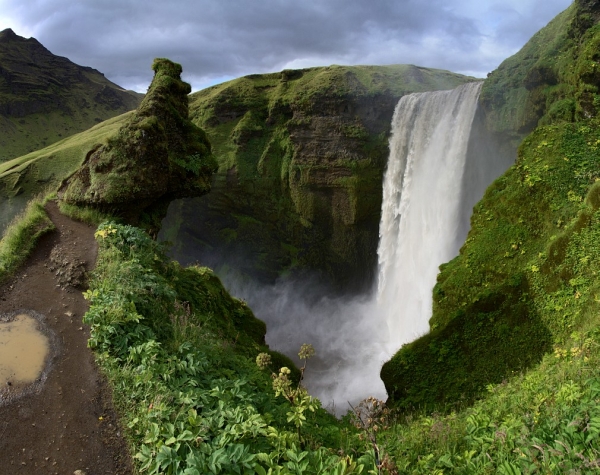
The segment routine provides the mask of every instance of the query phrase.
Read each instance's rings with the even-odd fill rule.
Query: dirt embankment
[[[112,406],[110,390],[96,368],[91,351],[87,348],[88,330],[80,321],[88,306],[81,293],[85,272],[93,268],[97,252],[93,227],[74,221],[60,214],[55,203],[49,203],[47,209],[58,230],[43,238],[28,262],[12,280],[0,288],[0,314],[7,316],[30,312],[38,316],[51,338],[53,349],[45,379],[22,394],[15,384],[0,388],[0,475],[35,474],[54,474],[119,475],[132,473],[128,451],[120,432]]]

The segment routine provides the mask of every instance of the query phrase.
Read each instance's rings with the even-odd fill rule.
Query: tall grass
[[[23,264],[35,248],[41,236],[55,229],[54,225],[48,216],[44,208],[47,199],[39,197],[30,201],[24,211],[19,215],[13,219],[0,243],[0,282],[7,280],[16,270],[19,266]]]
[[[60,200],[58,205],[61,213],[75,220],[97,226],[103,222],[111,220],[116,220],[116,217],[92,207],[79,206],[66,203]]]

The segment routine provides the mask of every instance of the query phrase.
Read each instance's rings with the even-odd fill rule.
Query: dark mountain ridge
[[[77,65],[66,58],[54,55],[34,38],[27,39],[17,35],[9,28],[0,33],[0,162],[41,148],[62,138],[87,129],[99,122],[133,109],[138,106],[143,95],[124,89],[105,78],[103,74],[92,68]]]

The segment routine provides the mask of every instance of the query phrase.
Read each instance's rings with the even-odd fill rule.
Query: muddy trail
[[[0,474],[112,475],[131,474],[130,458],[112,407],[110,390],[96,368],[91,351],[87,348],[88,330],[81,319],[87,308],[87,302],[83,299],[82,291],[85,286],[85,273],[94,267],[97,251],[93,228],[62,215],[53,201],[46,208],[57,230],[43,237],[33,254],[12,280],[0,287],[0,322],[15,321],[23,314],[34,317],[49,343],[48,364],[36,383],[23,387],[12,381],[5,381],[0,390]]]

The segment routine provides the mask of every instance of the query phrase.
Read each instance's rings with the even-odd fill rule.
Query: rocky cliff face
[[[10,29],[0,32],[0,162],[10,159],[41,148],[65,137],[84,130],[102,121],[135,108],[139,105],[142,95],[121,88],[108,80],[97,70],[77,65],[65,58],[54,55],[34,38],[26,39],[17,35]]]
[[[271,281],[284,273],[312,269],[345,290],[365,289],[371,284],[375,268],[380,214],[382,177],[388,155],[387,138],[394,107],[401,96],[410,92],[452,88],[473,79],[447,72],[406,65],[384,67],[329,67],[250,76],[216,86],[192,95],[190,106],[193,121],[206,130],[220,164],[210,195],[202,198],[174,203],[163,226],[163,237],[176,243],[175,256],[184,261],[199,260],[207,265],[218,267],[226,263],[260,280]]]
[[[108,138],[104,144],[94,146],[87,154],[82,166],[62,183],[58,193],[59,198],[68,203],[99,208],[122,216],[129,222],[157,228],[169,202],[175,199],[202,195],[210,191],[210,180],[216,164],[211,154],[210,145],[204,132],[188,119],[188,95],[191,89],[189,84],[181,81],[181,66],[165,59],[156,59],[152,65],[155,75],[146,95],[140,106],[114,136]]]

